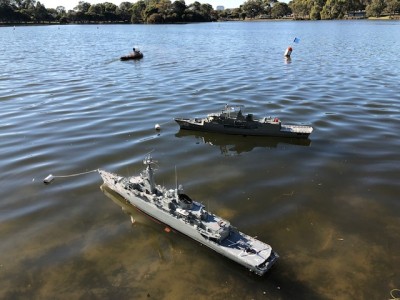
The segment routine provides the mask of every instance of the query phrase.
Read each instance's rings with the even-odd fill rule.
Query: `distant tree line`
[[[309,19],[313,20],[328,19],[341,19],[353,16],[360,12],[364,12],[366,17],[379,17],[384,14],[390,16],[398,15],[400,10],[400,0],[293,0],[288,4],[292,10],[293,16],[296,19]]]
[[[373,16],[378,17],[384,14],[392,16],[400,12],[400,0],[293,0],[288,4],[274,0],[247,0],[239,8],[220,10],[214,10],[210,4],[202,4],[197,1],[187,6],[184,0],[140,0],[134,3],[128,2],[123,2],[118,6],[109,2],[94,4],[81,0],[74,9],[66,11],[65,7],[60,6],[48,9],[37,0],[0,0],[0,23],[7,24],[30,23],[130,23],[140,24],[142,23],[155,24],[198,22],[207,22],[223,20],[268,19],[286,18],[319,20],[320,19],[341,19],[360,11],[364,12],[366,16]]]
[[[74,9],[66,11],[65,7],[59,6],[55,9],[48,9],[38,1],[34,0],[0,0],[0,23],[46,23],[50,22],[69,23],[97,23],[101,22],[118,23],[168,23],[191,22],[207,22],[219,20],[218,13],[214,10],[210,4],[201,4],[197,1],[187,6],[184,0],[177,0],[173,2],[169,0],[140,0],[134,3],[128,2],[123,2],[118,6],[109,2],[94,4],[84,1],[80,1]]]
[[[400,14],[400,0],[292,0],[288,4],[274,0],[248,0],[241,5],[239,9],[235,11],[236,17],[257,18],[273,18],[271,19],[281,18],[289,15],[294,19],[308,19],[312,20],[329,19],[337,19],[350,18],[355,16],[366,17],[379,17],[383,15],[393,16]]]

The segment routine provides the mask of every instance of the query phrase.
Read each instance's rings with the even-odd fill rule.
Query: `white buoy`
[[[161,128],[159,124],[156,124],[155,127],[156,130],[160,130]]]
[[[291,54],[293,49],[291,49],[293,48],[289,46],[286,50],[284,56],[286,57],[290,57]]]
[[[44,179],[44,183],[48,184],[52,182],[54,180],[54,176],[51,174],[49,175]]]

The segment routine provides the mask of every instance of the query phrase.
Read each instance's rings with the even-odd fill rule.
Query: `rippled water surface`
[[[400,59],[400,22],[286,22],[222,23],[160,26],[119,25],[15,27],[0,27],[0,171],[1,194],[0,205],[0,299],[374,299],[389,299],[391,290],[400,288],[400,202],[399,198],[400,140]],[[126,206],[120,197],[100,188],[102,181],[97,173],[57,179],[50,185],[43,185],[46,175],[68,175],[101,168],[125,175],[136,175],[142,168],[142,158],[150,151],[158,162],[157,183],[172,187],[175,183],[175,168],[187,194],[206,205],[209,210],[229,220],[242,231],[270,244],[281,256],[279,262],[262,278],[180,234],[165,232],[163,227]],[[218,110],[226,103],[245,105],[247,110],[259,116],[277,116],[285,122],[311,123],[315,130],[308,141],[298,141],[289,139],[238,137],[180,131],[173,117],[199,117]],[[118,58],[128,53],[134,45],[144,52],[143,60],[122,62]],[[301,38],[288,62],[282,55],[295,37]],[[160,133],[154,130],[155,123],[162,124]],[[129,214],[136,220],[132,226]]]

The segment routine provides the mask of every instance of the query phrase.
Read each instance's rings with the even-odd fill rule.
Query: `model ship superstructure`
[[[311,126],[305,125],[283,124],[277,117],[265,117],[258,119],[254,118],[253,114],[243,115],[244,106],[236,106],[226,105],[221,112],[208,114],[206,118],[176,118],[174,119],[179,125],[181,129],[214,132],[229,134],[260,136],[291,137],[294,138],[307,138],[312,133],[313,129]]]
[[[131,204],[141,211],[153,218],[207,246],[217,252],[246,267],[257,274],[262,275],[275,263],[279,256],[272,250],[271,246],[245,234],[239,231],[226,220],[207,211],[204,205],[191,199],[188,195],[184,194],[181,186],[171,189],[166,188],[155,184],[154,177],[154,171],[152,167],[153,161],[149,155],[144,161],[146,168],[139,176],[128,177],[124,177],[101,170],[98,170],[105,184],[123,197]]]

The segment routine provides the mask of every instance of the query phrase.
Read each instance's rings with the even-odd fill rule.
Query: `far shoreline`
[[[400,14],[395,16],[372,17],[360,18],[350,18],[338,19],[322,20],[300,19],[296,19],[291,17],[272,19],[267,18],[251,19],[243,19],[245,20],[238,19],[220,20],[208,22],[188,22],[166,23],[140,23],[118,22],[70,22],[66,23],[54,22],[42,22],[38,23],[34,22],[16,23],[8,23],[0,22],[0,27],[9,27],[32,26],[42,26],[57,25],[61,26],[72,25],[179,25],[196,24],[207,23],[230,22],[262,22],[297,21],[310,21],[314,22],[323,21],[358,21],[362,20],[371,21],[400,21]]]

